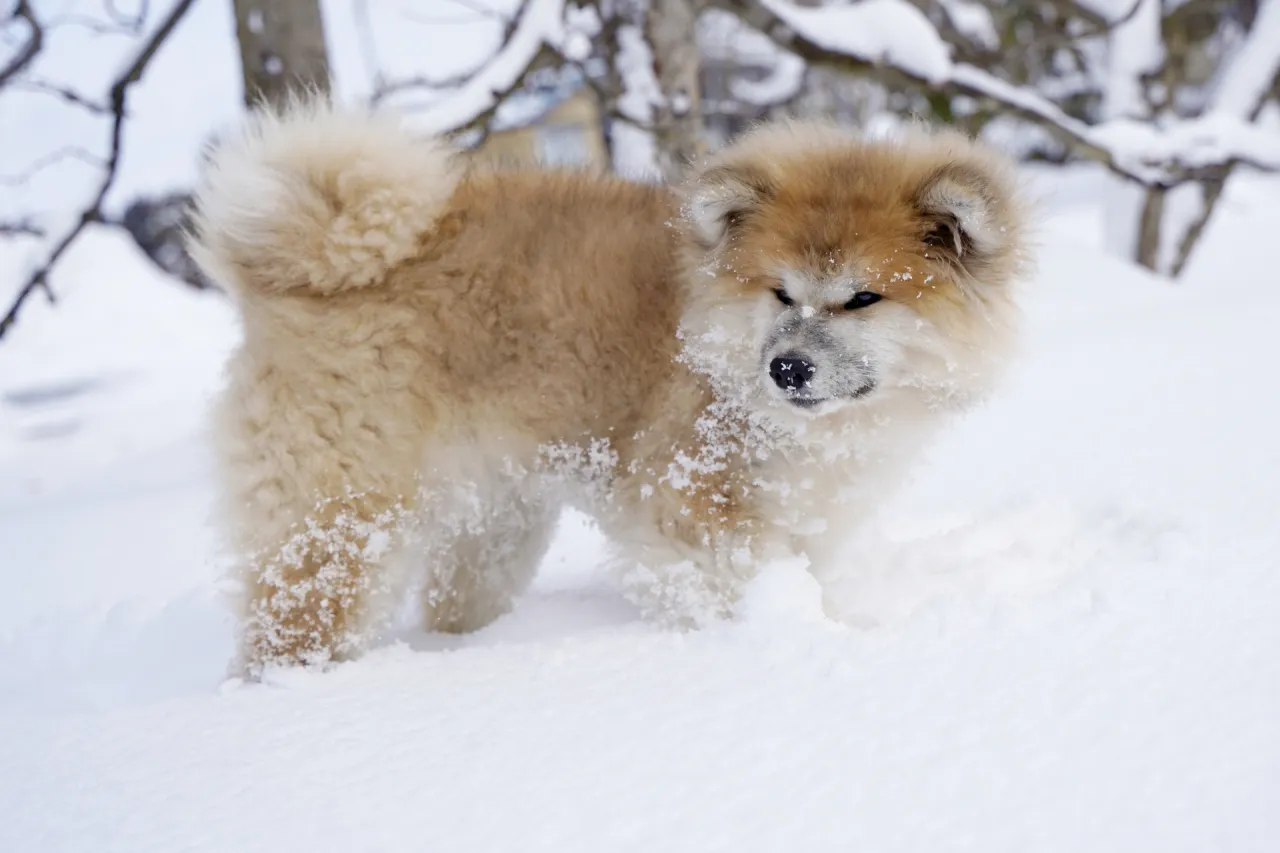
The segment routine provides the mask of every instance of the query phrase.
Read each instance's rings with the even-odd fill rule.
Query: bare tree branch
[[[10,62],[0,69],[0,87],[12,78],[26,69],[39,53],[43,46],[44,29],[26,0],[18,0],[9,20],[25,20],[30,30],[27,39]]]
[[[53,96],[72,104],[76,105],[94,114],[103,115],[110,115],[110,110],[106,105],[92,101],[70,89],[41,80],[19,80],[12,84],[15,88]]]
[[[559,54],[544,42],[524,69],[508,86],[491,90],[492,102],[490,106],[475,115],[471,120],[452,129],[451,133],[460,134],[472,131],[479,131],[479,137],[476,144],[483,142],[488,136],[491,130],[491,122],[497,111],[512,93],[524,87],[531,72],[545,64],[549,60]]]
[[[91,202],[81,213],[75,223],[58,241],[45,259],[28,277],[18,290],[13,302],[0,322],[0,340],[14,324],[24,302],[37,289],[43,290],[51,301],[54,297],[48,283],[48,277],[53,268],[89,224],[103,221],[102,205],[116,178],[122,150],[122,140],[128,94],[131,87],[140,80],[159,49],[193,5],[194,0],[178,0],[141,47],[128,67],[112,84],[109,94],[112,117],[109,153],[103,177]]]
[[[493,17],[503,21],[503,31],[499,41],[500,46],[495,54],[467,71],[441,78],[434,78],[423,76],[415,76],[393,81],[382,80],[381,73],[370,98],[371,103],[376,106],[393,95],[419,88],[428,90],[451,89],[464,85],[478,75],[504,51],[510,43],[530,4],[530,0],[522,0],[520,6],[510,18],[503,18],[493,11],[480,7],[476,11],[483,9],[487,17]]]
[[[446,97],[424,107],[425,117],[418,123],[420,130],[432,133],[455,133],[479,129],[487,135],[489,123],[508,96],[525,85],[530,73],[553,61],[558,54],[558,37],[563,16],[564,0],[523,0],[518,11],[505,28],[502,46],[481,68]]]
[[[468,71],[442,78],[434,78],[423,76],[414,76],[388,81],[379,77],[370,96],[370,103],[376,106],[394,95],[417,89],[422,89],[430,91],[452,89],[464,84],[477,73],[478,69]]]
[[[53,30],[59,27],[79,27],[97,35],[120,35],[135,36],[140,34],[144,20],[143,11],[137,16],[125,15],[116,10],[111,2],[104,3],[107,20],[102,20],[91,16],[74,13],[68,13],[49,18],[45,23],[45,30]],[[143,3],[140,8],[145,11],[147,4]]]

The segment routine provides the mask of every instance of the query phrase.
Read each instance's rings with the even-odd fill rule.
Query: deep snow
[[[809,850],[1272,850],[1280,839],[1280,619],[1280,406],[1273,377],[1280,341],[1270,329],[1280,300],[1267,264],[1280,217],[1276,180],[1238,179],[1187,281],[1172,286],[1098,254],[1097,177],[1083,171],[1050,188],[1040,276],[1027,289],[1027,353],[997,398],[946,434],[909,488],[850,547],[849,573],[837,589],[849,624],[821,620],[816,589],[801,572],[775,568],[753,586],[742,623],[682,636],[644,626],[597,569],[602,542],[579,517],[568,518],[539,583],[508,618],[473,636],[452,639],[413,633],[327,675],[295,673],[262,687],[223,682],[231,631],[216,594],[219,555],[205,524],[209,495],[200,413],[236,331],[220,297],[191,294],[158,277],[117,237],[97,234],[78,252],[70,295],[56,309],[37,303],[0,350],[0,536],[6,594],[0,601],[0,850],[520,849]]]

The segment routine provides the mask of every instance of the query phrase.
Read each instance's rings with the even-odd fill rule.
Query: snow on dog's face
[[[983,391],[1011,336],[1013,281],[1020,268],[1022,217],[1004,161],[959,135],[915,132],[896,140],[868,141],[827,125],[789,124],[757,131],[710,160],[688,185],[684,214],[691,245],[689,308],[682,327],[688,359],[726,390],[782,422],[826,414],[900,393],[924,394],[931,404],[958,404]]]

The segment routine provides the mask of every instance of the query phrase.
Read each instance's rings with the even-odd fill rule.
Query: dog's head
[[[689,248],[689,307],[682,329],[689,361],[778,422],[817,417],[904,393],[922,395],[930,404],[955,405],[981,393],[1009,342],[1013,316],[1012,289],[1023,262],[1023,215],[1006,161],[958,134],[911,131],[894,140],[866,140],[830,125],[791,123],[762,127],[710,159],[686,185],[683,219]]]

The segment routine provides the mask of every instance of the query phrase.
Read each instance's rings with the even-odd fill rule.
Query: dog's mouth
[[[827,403],[835,403],[850,402],[864,398],[873,392],[876,388],[876,384],[873,380],[868,382],[851,393],[837,397],[820,397],[810,396],[797,392],[786,393],[785,398],[789,404],[803,411],[812,412],[817,410]]]

